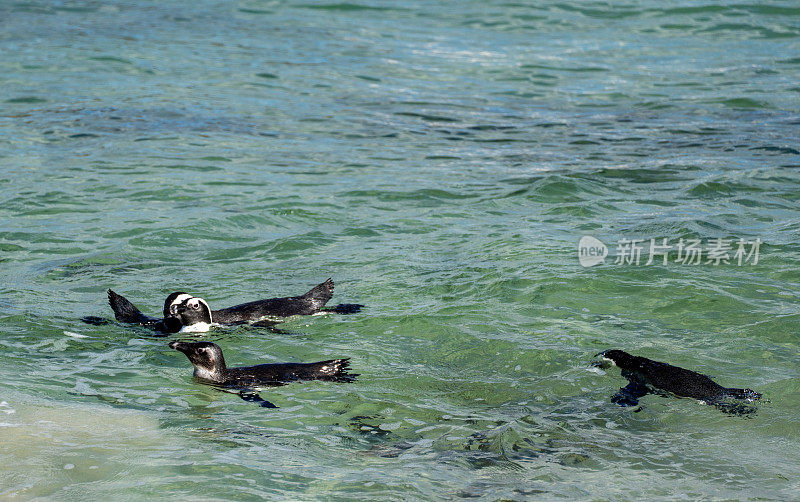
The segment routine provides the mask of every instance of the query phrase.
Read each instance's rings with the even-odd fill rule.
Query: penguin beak
[[[177,350],[181,352],[186,353],[188,349],[188,345],[182,342],[177,341],[173,341],[168,344],[168,346],[172,349]]]

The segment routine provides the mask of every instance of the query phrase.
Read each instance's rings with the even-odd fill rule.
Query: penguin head
[[[184,292],[172,292],[166,299],[164,303],[163,310],[163,318],[172,317],[177,317],[177,307],[184,301],[188,299],[192,298],[192,296]]]
[[[221,382],[225,380],[226,367],[221,348],[217,345],[211,342],[189,342],[173,341],[169,343],[169,347],[184,353],[190,361],[194,367],[194,375],[199,378],[212,381]]]
[[[184,300],[178,305],[174,309],[183,326],[179,331],[184,333],[188,332],[193,333],[207,332],[212,324],[212,315],[211,310],[208,304],[203,298],[191,297]]]
[[[597,366],[602,367],[607,367],[611,365],[615,365],[621,368],[626,368],[632,366],[633,360],[635,356],[633,356],[619,349],[609,349],[599,353],[595,356],[601,359],[597,362]]]

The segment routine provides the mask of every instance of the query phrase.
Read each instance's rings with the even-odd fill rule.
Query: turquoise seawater
[[[738,2],[374,1],[3,1],[0,11],[0,500],[258,500],[797,499],[800,485],[800,9],[794,1]],[[260,298],[299,294],[330,276],[337,282],[333,303],[364,303],[361,314],[291,318],[281,334],[248,326],[213,330],[201,338],[219,343],[232,366],[350,356],[359,380],[353,383],[300,382],[261,393],[280,408],[268,410],[193,381],[188,360],[145,329],[114,323],[95,327],[79,321],[82,316],[112,317],[104,292],[110,287],[154,315],[170,291],[187,290],[218,308]],[[648,395],[638,408],[620,408],[609,399],[626,382],[617,370],[592,368],[594,353],[613,347],[703,372],[725,386],[749,387],[765,394],[754,415],[732,416],[690,400]],[[729,263],[676,263],[679,240],[699,239],[706,253],[716,238],[732,244]],[[577,244],[583,235],[604,241],[610,253],[603,264],[581,267]],[[623,239],[643,239],[641,263],[620,263]],[[758,263],[733,259],[738,239],[760,243]],[[677,246],[667,258],[645,265],[650,238]]]

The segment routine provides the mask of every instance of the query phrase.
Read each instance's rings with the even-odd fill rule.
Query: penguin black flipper
[[[268,401],[263,399],[257,392],[253,391],[249,391],[243,390],[237,394],[245,401],[258,403],[261,407],[278,409],[278,407],[272,403]]]
[[[636,406],[640,398],[648,394],[650,390],[647,385],[632,375],[627,375],[623,372],[622,376],[628,379],[629,381],[628,385],[620,389],[617,393],[612,396],[610,401],[623,407]]]
[[[109,304],[114,312],[117,321],[129,323],[137,323],[150,326],[153,326],[161,320],[159,319],[144,315],[137,307],[124,297],[109,289],[107,292]]]

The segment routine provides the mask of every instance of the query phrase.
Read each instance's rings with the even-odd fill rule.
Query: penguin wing
[[[144,315],[137,307],[124,297],[109,289],[107,292],[109,304],[114,312],[117,321],[129,323],[137,323],[147,325],[154,325],[160,321],[159,319]]]
[[[650,390],[644,382],[633,374],[629,372],[623,372],[622,376],[628,379],[629,381],[628,385],[620,389],[611,399],[612,402],[621,406],[635,406],[638,404],[638,400],[650,392]]]

